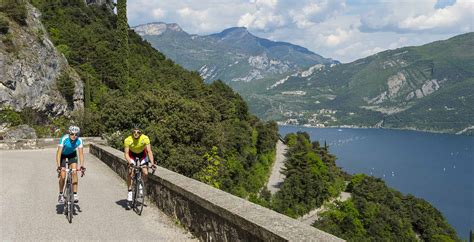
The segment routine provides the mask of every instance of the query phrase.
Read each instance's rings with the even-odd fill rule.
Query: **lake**
[[[381,178],[391,187],[396,189],[405,194],[409,193],[428,201],[438,209],[455,229],[460,237],[467,240],[469,236],[469,230],[474,228],[474,137],[400,130],[372,129],[318,128],[291,126],[279,126],[280,133],[283,137],[288,133],[295,133],[299,131],[307,132],[313,141],[318,139],[322,146],[326,140],[332,154],[337,156],[337,165],[350,174],[363,173]]]

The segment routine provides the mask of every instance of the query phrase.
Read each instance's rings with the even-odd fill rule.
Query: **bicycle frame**
[[[132,206],[134,211],[139,215],[141,215],[143,209],[144,203],[145,189],[145,185],[142,179],[142,173],[143,173],[142,169],[148,167],[148,165],[131,165],[132,171],[132,191],[133,193],[131,205]],[[136,164],[140,164],[140,162],[139,158],[135,158]],[[141,185],[141,190],[140,188]]]
[[[73,182],[72,177],[73,173],[77,171],[77,169],[73,169],[69,168],[69,164],[70,163],[66,162],[66,167],[67,165],[66,172],[65,182],[64,184],[63,193],[65,198],[64,207],[64,211],[67,216],[69,223],[72,223],[72,219],[74,212],[74,203],[73,186]]]

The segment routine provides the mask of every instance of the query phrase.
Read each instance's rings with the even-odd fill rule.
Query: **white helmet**
[[[68,133],[72,133],[76,134],[80,132],[80,128],[76,126],[70,126],[68,130],[70,132]]]

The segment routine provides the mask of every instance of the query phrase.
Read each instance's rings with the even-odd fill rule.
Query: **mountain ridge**
[[[278,120],[284,123],[295,123],[321,127],[326,126],[346,126],[398,128],[404,128],[455,133],[473,125],[469,120],[474,114],[467,103],[474,102],[472,95],[463,90],[474,90],[474,54],[468,50],[474,47],[474,33],[467,33],[445,40],[435,42],[420,46],[413,46],[384,51],[355,61],[330,67],[324,66],[305,76],[295,74],[281,77],[280,81],[276,80],[263,80],[246,87],[234,87],[249,100],[251,110],[260,117]],[[272,103],[272,107],[264,103]]]
[[[321,56],[303,47],[286,42],[274,41],[258,37],[249,32],[246,27],[230,27],[218,33],[206,35],[193,35],[189,34],[176,24],[169,24],[161,22],[154,22],[133,27],[143,38],[151,43],[153,47],[161,51],[181,65],[188,69],[198,71],[205,80],[209,82],[220,79],[227,83],[243,81],[248,82],[286,73],[295,70],[301,70],[316,64],[331,64],[339,62]]]

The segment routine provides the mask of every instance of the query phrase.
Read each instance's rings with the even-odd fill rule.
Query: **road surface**
[[[90,154],[86,148],[85,155],[87,171],[85,176],[79,179],[79,201],[77,214],[73,219],[72,224],[69,224],[63,212],[63,205],[57,205],[58,189],[57,174],[55,170],[55,155],[56,149],[41,149],[39,150],[18,150],[0,151],[0,240],[4,241],[19,240],[92,240],[128,241],[132,240],[175,241],[191,241],[196,239],[153,205],[145,207],[140,217],[131,210],[125,210],[126,186],[124,181],[103,163]]]
[[[285,176],[280,172],[283,167],[284,167],[284,163],[286,159],[285,155],[288,149],[288,147],[280,140],[279,139],[276,145],[276,158],[272,168],[269,180],[267,184],[267,189],[273,194],[275,194],[280,188],[284,180]]]

